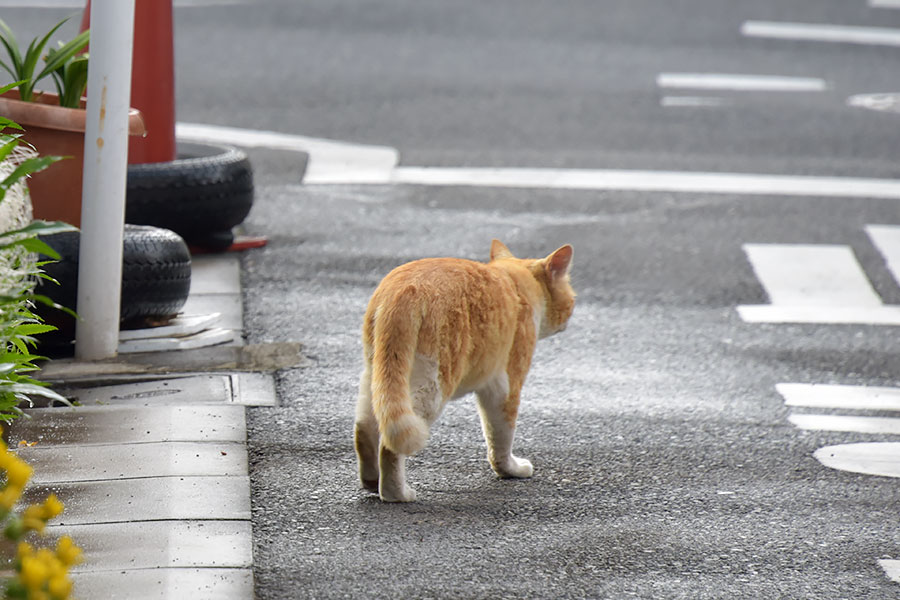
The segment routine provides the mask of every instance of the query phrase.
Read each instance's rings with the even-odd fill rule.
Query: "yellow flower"
[[[43,505],[44,519],[47,520],[54,518],[63,512],[64,508],[64,504],[57,498],[55,494],[51,493],[45,500]]]
[[[0,491],[0,506],[8,513],[18,501],[21,496],[23,490],[20,488],[8,485]]]
[[[71,594],[73,585],[71,580],[64,574],[60,575],[57,575],[51,578],[48,585],[48,592],[50,593],[51,597],[57,600],[66,600]]]
[[[33,547],[26,542],[22,541],[18,543],[17,552],[17,556],[20,560],[25,557],[33,555]]]
[[[30,592],[36,592],[41,590],[48,578],[50,570],[47,564],[36,555],[22,557],[20,575],[21,581]]]
[[[32,467],[24,461],[6,451],[5,455],[11,458],[4,467],[7,472],[7,485],[20,488],[24,488],[33,473]]]
[[[56,552],[57,556],[63,564],[69,567],[78,564],[82,561],[82,549],[74,544],[73,540],[68,536],[62,536],[59,540],[56,547]]]

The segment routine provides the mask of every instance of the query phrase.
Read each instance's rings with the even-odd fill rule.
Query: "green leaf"
[[[47,296],[39,294],[31,294],[26,298],[49,307],[59,310],[72,317],[80,321],[80,318],[75,311],[56,302]]]
[[[48,256],[58,261],[61,258],[58,252],[45,242],[36,237],[30,237],[14,242],[3,247],[3,248],[20,246],[24,248],[30,252],[32,252]]]
[[[15,72],[21,72],[21,65],[22,61],[20,52],[18,47],[18,43],[12,31],[4,21],[0,18],[0,41],[5,47],[12,61]],[[22,78],[14,76],[17,80]]]
[[[36,82],[45,77],[67,63],[71,59],[89,43],[90,35],[90,31],[86,30],[59,48],[55,49],[48,53],[45,67],[40,72],[35,79]]]
[[[20,384],[18,383],[6,384],[0,380],[0,392],[10,392],[18,394],[43,396],[63,403],[71,407],[70,401],[63,396],[49,388],[40,386],[36,384]]]
[[[26,176],[43,170],[61,159],[61,157],[53,156],[40,156],[27,159],[18,165],[0,184],[0,191],[5,192],[20,179]]]
[[[2,94],[14,89],[24,81],[19,80],[21,81],[16,81],[0,88],[0,94]]]
[[[19,145],[19,136],[17,135],[15,136],[8,136],[12,139],[0,146],[0,163]]]
[[[36,335],[56,330],[55,326],[38,323],[28,323],[20,325],[16,328],[16,332],[25,335]]]
[[[63,76],[57,86],[60,90],[60,105],[69,108],[78,108],[82,97],[86,88],[88,73],[88,58],[86,54],[75,58],[65,67]],[[59,79],[58,75],[54,72],[54,80]]]
[[[58,23],[38,42],[37,38],[33,39],[27,51],[23,63],[23,73],[31,77],[36,69],[37,62],[43,53],[43,50],[50,38],[69,18],[68,17]],[[50,73],[46,68],[37,76],[33,78],[31,82],[32,85]]]

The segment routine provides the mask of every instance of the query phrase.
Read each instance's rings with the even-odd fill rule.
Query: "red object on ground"
[[[129,144],[129,164],[173,161],[176,157],[175,128],[174,51],[173,24],[173,0],[136,0],[131,89],[131,106],[141,111],[147,131],[147,136],[131,138]],[[90,0],[88,0],[81,26],[82,31],[89,27],[90,9]]]
[[[225,252],[238,252],[250,249],[255,249],[265,247],[269,239],[265,236],[236,236],[233,243],[228,247],[223,250],[211,250],[201,247],[190,246],[191,255],[197,254],[201,254]]]

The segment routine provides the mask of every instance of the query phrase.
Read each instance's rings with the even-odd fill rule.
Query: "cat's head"
[[[543,313],[538,316],[538,336],[542,338],[564,330],[574,308],[576,294],[570,284],[569,272],[573,256],[573,247],[567,243],[543,259],[517,259],[501,241],[495,239],[492,243],[491,252],[491,260],[506,259],[513,259],[524,264],[541,287],[544,295],[543,307],[537,307]]]

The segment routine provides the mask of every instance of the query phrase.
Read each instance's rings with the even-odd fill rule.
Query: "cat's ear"
[[[503,243],[496,239],[493,239],[491,247],[490,258],[491,261],[504,258],[514,258],[514,256],[508,248]]]
[[[546,258],[546,268],[553,282],[568,275],[569,270],[573,256],[573,250],[572,246],[567,244],[559,248]]]

